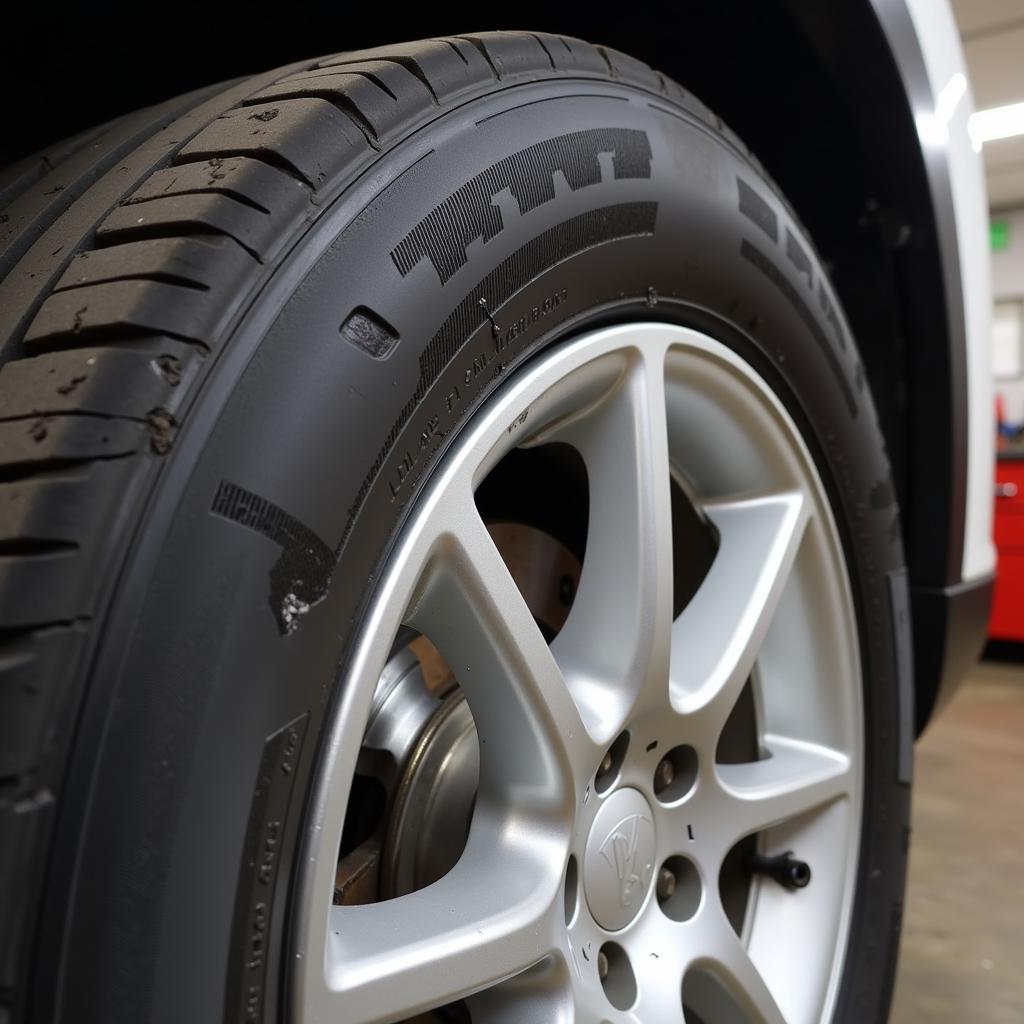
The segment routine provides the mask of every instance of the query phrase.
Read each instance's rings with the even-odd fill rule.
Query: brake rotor
[[[479,749],[472,713],[447,664],[427,636],[415,636],[392,656],[380,678],[358,762],[357,776],[379,780],[386,795],[386,810],[370,835],[340,858],[335,885],[335,903],[354,904],[392,898],[425,887],[445,875],[460,858],[468,834],[479,777]],[[552,639],[565,623],[580,578],[580,562],[567,547],[544,531],[524,523],[494,522],[487,528],[545,637]]]

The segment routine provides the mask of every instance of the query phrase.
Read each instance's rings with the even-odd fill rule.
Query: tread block
[[[273,102],[236,108],[219,117],[199,133],[179,151],[175,164],[235,156],[249,156],[286,169],[314,188],[356,159],[373,151],[363,135],[351,119],[325,100],[311,97],[277,100]]]
[[[117,121],[110,121],[53,144],[38,152],[24,158],[0,172],[0,209],[7,207],[21,194],[48,174],[58,169],[62,162],[88,146],[98,150],[100,140]]]
[[[317,69],[292,76],[261,91],[252,99],[261,101],[306,96],[316,96],[339,106],[357,121],[377,140],[386,138],[407,127],[411,121],[433,108],[433,98],[423,83],[401,65],[377,61],[356,63],[338,68]]]
[[[366,119],[377,126],[382,137],[406,126],[434,108],[435,104],[433,94],[420,78],[403,65],[389,60],[376,59],[349,63],[341,67],[312,68],[289,76],[279,84],[284,85],[299,81],[315,85],[318,79],[339,74],[352,75],[376,86],[384,97],[378,97],[362,91],[357,99],[353,94],[353,100],[358,102]]]
[[[81,591],[88,588],[79,569],[83,560],[78,557],[78,546],[28,557],[24,555],[0,556],[0,606],[6,623],[13,628],[29,627],[47,621],[71,621],[82,613],[91,602]]]
[[[48,721],[53,712],[52,706],[67,666],[81,647],[85,638],[84,631],[68,628],[53,628],[25,634],[4,641],[0,646],[0,779],[23,775],[35,768],[49,744]]]
[[[658,74],[651,69],[647,64],[610,47],[601,46],[597,48],[602,53],[607,61],[608,67],[613,77],[621,79],[649,90],[657,92],[661,92],[661,85]]]
[[[265,213],[287,217],[298,207],[309,201],[310,193],[308,186],[288,174],[261,161],[241,156],[224,158],[212,158],[205,162],[189,163],[163,169],[156,172],[124,201],[124,205],[140,203],[150,200],[193,193],[219,193],[257,208]]]
[[[606,76],[608,72],[608,64],[595,46],[577,38],[538,32],[530,34],[542,45],[555,68],[561,71]]]
[[[224,315],[223,306],[212,293],[155,281],[123,280],[98,284],[52,294],[44,303],[26,333],[25,342],[27,351],[33,354],[56,348],[71,348],[94,344],[103,339],[113,340],[148,334],[164,334],[196,342],[204,348],[219,318]]]
[[[494,72],[481,53],[464,40],[433,39],[415,43],[409,43],[339,54],[319,62],[319,68],[338,67],[370,61],[386,61],[401,65],[422,81],[437,102],[445,102],[462,93],[495,81]]]
[[[9,363],[0,370],[0,388],[5,396],[0,408],[0,417],[7,419],[77,412],[110,417],[127,417],[143,420],[155,409],[161,408],[174,412],[181,403],[201,360],[190,345],[170,338],[163,338],[158,353],[150,344],[143,350],[128,348],[84,348],[49,353]]]
[[[76,708],[69,706],[67,690],[86,645],[87,635],[84,627],[50,627],[19,636],[7,636],[0,646],[0,877],[4,882],[5,899],[0,900],[0,990],[12,991],[17,978],[18,963],[28,943],[23,930],[35,911],[32,901],[10,898],[15,893],[29,892],[39,864],[57,794],[48,786],[46,774],[38,771],[47,761],[62,763],[69,725],[74,721]],[[0,1020],[6,1020],[1,1009]]]
[[[64,291],[87,285],[130,279],[147,279],[191,286],[199,289],[224,288],[233,291],[240,286],[256,264],[255,258],[226,236],[211,235],[206,237],[192,236],[143,239],[77,254],[53,290]]]
[[[237,200],[226,194],[212,193],[192,193],[156,198],[149,201],[121,206],[112,211],[96,231],[99,241],[129,241],[138,236],[155,233],[170,235],[181,233],[219,233],[231,238],[262,262],[276,249],[282,234],[279,222],[267,213]],[[296,212],[309,205],[304,197],[296,194],[294,204]]]
[[[110,536],[109,526],[140,475],[132,460],[111,460],[68,470],[66,474],[0,483],[0,619],[7,629],[31,628],[43,624],[66,623],[92,615],[103,574],[96,572],[94,563],[78,553],[87,544],[98,555],[107,545],[95,543],[97,535]]]
[[[473,45],[482,53],[500,80],[528,77],[539,77],[552,68],[552,58],[535,36],[525,33],[495,32],[483,32],[454,37]]]
[[[88,145],[64,160],[39,183],[39,188],[26,190],[4,212],[8,220],[0,225],[0,281],[50,230],[62,212],[72,212],[76,203],[87,196],[91,187],[99,182],[118,161],[126,160],[156,133],[172,124],[194,106],[199,98],[222,90],[223,85],[215,85],[120,118],[109,127],[101,145]]]
[[[5,567],[10,569],[10,563],[17,560],[10,552],[20,542],[58,542],[68,549],[87,539],[88,531],[95,526],[95,517],[83,511],[97,505],[97,492],[90,475],[95,466],[82,470],[70,470],[62,476],[0,483],[0,552],[6,560]]]
[[[31,892],[40,857],[45,856],[45,843],[55,808],[53,795],[47,788],[13,793],[9,801],[0,802],[0,877],[4,882],[5,896],[16,893]],[[31,947],[31,940],[27,935],[27,927],[35,909],[32,904],[21,899],[5,898],[0,904],[0,990],[14,991],[18,975],[18,963],[26,947]],[[8,1018],[4,1007],[0,1005],[0,1023],[11,1024],[14,1018]]]

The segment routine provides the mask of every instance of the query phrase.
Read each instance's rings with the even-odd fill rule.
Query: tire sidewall
[[[525,362],[573,331],[632,318],[697,327],[733,348],[769,382],[801,429],[829,491],[848,562],[861,636],[865,717],[864,830],[853,919],[836,1020],[862,1021],[884,1015],[896,960],[908,823],[909,662],[904,653],[906,622],[894,622],[894,593],[901,593],[903,556],[887,460],[855,347],[823,270],[799,224],[753,163],[713,127],[665,101],[622,84],[561,81],[516,86],[464,106],[397,146],[335,201],[282,261],[261,295],[237,325],[178,439],[137,536],[100,649],[72,762],[73,799],[63,813],[57,858],[68,878],[66,928],[54,924],[42,947],[61,949],[61,972],[40,971],[40,989],[54,995],[56,1018],[112,1021],[277,1020],[287,1002],[288,925],[301,853],[305,803],[345,662],[388,553],[438,460],[482,402]],[[606,128],[647,136],[650,173],[619,174],[611,155],[600,156],[601,180],[578,186],[556,171],[551,195],[523,210],[498,173],[494,205],[501,215],[479,235],[454,213],[443,222],[447,248],[465,235],[462,264],[444,280],[429,257],[403,274],[391,253],[458,188],[541,141]],[[386,357],[351,342],[342,329],[356,310],[369,310],[393,339]],[[232,516],[224,485],[242,489],[266,505]],[[289,593],[310,606],[288,633],[280,608]]]

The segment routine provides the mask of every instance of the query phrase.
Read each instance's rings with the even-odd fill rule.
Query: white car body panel
[[[967,470],[963,549],[961,576],[965,583],[992,574],[997,560],[992,539],[994,447],[995,439],[993,386],[990,362],[989,328],[992,309],[987,197],[981,156],[974,149],[968,133],[968,119],[974,108],[960,41],[951,9],[946,0],[904,0],[919,42],[934,103],[931,109],[914,110],[922,148],[944,147],[948,170],[962,286],[966,344]]]

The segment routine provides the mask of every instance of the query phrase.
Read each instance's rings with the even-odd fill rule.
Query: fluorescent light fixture
[[[970,116],[968,127],[974,149],[980,152],[984,143],[995,140],[1024,135],[1024,102],[977,111]]]

